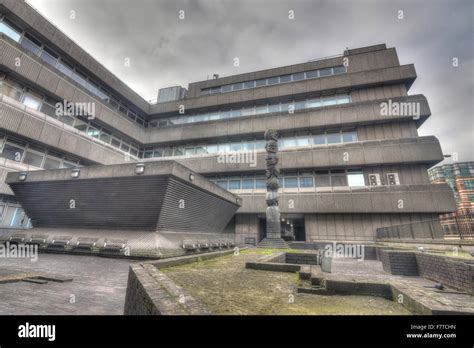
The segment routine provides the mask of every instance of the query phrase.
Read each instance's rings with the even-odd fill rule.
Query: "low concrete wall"
[[[162,272],[158,268],[170,267],[193,262],[201,260],[205,260],[233,253],[233,249],[205,254],[177,257],[156,261],[150,261],[130,265],[124,311],[124,315],[206,315],[211,314],[205,306],[186,293],[184,289],[175,283]]]
[[[416,253],[416,259],[420,275],[429,279],[441,282],[446,285],[462,291],[465,291],[474,296],[474,261],[470,261],[470,263],[466,260],[438,255],[434,255],[421,253]]]
[[[415,252],[395,251],[381,250],[379,253],[382,264],[384,271],[385,271],[394,275],[411,276],[417,276],[419,275]]]
[[[299,264],[312,265],[316,265],[320,264],[319,259],[319,254],[317,253],[285,253],[285,262],[288,264]]]
[[[439,282],[449,287],[474,295],[474,261],[466,259],[450,257],[441,255],[435,255],[426,253],[394,250],[385,250],[379,250],[379,255],[384,271],[394,275],[413,276],[419,276]]]

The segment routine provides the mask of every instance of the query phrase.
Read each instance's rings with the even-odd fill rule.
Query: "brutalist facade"
[[[161,94],[176,95],[177,100],[150,104],[139,96],[24,1],[0,0],[0,124],[3,148],[1,161],[2,181],[0,188],[3,200],[17,206],[14,212],[8,212],[5,202],[3,224],[24,226],[28,224],[4,179],[7,172],[119,163],[176,160],[242,198],[242,205],[226,228],[227,232],[234,233],[237,243],[256,243],[265,237],[265,155],[263,133],[271,127],[280,133],[280,160],[281,180],[280,207],[283,229],[301,241],[343,240],[348,241],[373,241],[377,227],[437,219],[438,215],[456,210],[453,195],[447,185],[430,185],[427,169],[443,159],[440,144],[434,136],[419,136],[417,130],[430,115],[428,103],[424,95],[407,95],[417,76],[413,64],[400,64],[395,48],[387,48],[384,44],[345,50],[341,55],[309,62],[191,83],[187,89]],[[57,115],[58,103],[65,105],[74,104],[83,116]]]

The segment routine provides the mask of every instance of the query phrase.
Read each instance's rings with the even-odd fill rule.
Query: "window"
[[[309,146],[310,144],[310,138],[307,136],[303,136],[305,137],[298,137],[296,140],[296,146],[300,147]]]
[[[266,182],[265,178],[256,178],[255,183],[255,188],[258,189],[265,189],[266,187]]]
[[[330,185],[329,171],[315,171],[315,181],[316,187],[329,187]]]
[[[315,78],[319,76],[318,74],[318,70],[314,70],[310,71],[307,71],[306,73],[306,77],[307,79],[311,78]]]
[[[66,75],[70,77],[71,77],[73,72],[73,68],[68,64],[61,60],[57,63],[56,67],[57,69]]]
[[[0,33],[2,33],[9,37],[13,40],[17,42],[19,42],[19,40],[21,36],[20,32],[22,31],[18,29],[18,30],[13,27],[13,25],[8,24],[4,21],[3,21],[1,22],[0,23]]]
[[[268,80],[265,79],[258,79],[260,80],[256,80],[256,87],[264,86],[266,85],[266,81]]]
[[[235,91],[243,89],[243,83],[236,83],[232,85],[233,92],[234,91]]]
[[[6,143],[3,148],[3,150],[1,154],[2,157],[15,161],[20,162],[22,158],[24,150],[22,148]]]
[[[253,189],[254,187],[254,182],[253,178],[244,178],[242,181],[242,189]]]
[[[229,184],[228,189],[231,190],[239,190],[240,188],[240,183],[241,185],[240,179],[231,179],[233,180],[229,180]]]
[[[318,134],[313,137],[314,142],[314,145],[326,145],[326,138],[325,134]]]
[[[256,84],[255,81],[249,81],[244,83],[244,87],[245,89],[250,88],[254,88]]]
[[[468,190],[474,190],[474,180],[468,180],[464,181],[464,188]]]
[[[327,97],[323,97],[322,100],[322,104],[325,106],[336,105],[337,101],[335,97],[336,96],[329,96]]]
[[[100,140],[101,140],[107,143],[111,143],[110,142],[112,136],[112,134],[111,132],[104,129],[102,129],[100,136]]]
[[[221,87],[212,87],[210,93],[213,94],[217,94],[221,92]]]
[[[313,177],[311,176],[306,176],[304,177],[300,177],[299,182],[300,180],[300,187],[305,188],[309,187],[313,187],[314,186]]]
[[[120,149],[125,152],[128,152],[130,148],[130,145],[124,142],[122,142]]]
[[[268,112],[271,113],[276,112],[280,112],[280,104],[272,104],[274,105],[269,105],[268,108]]]
[[[50,100],[47,101],[49,102],[45,102],[45,101],[42,103],[40,111],[52,117],[57,118],[56,113],[56,109],[54,105],[54,101]]]
[[[303,72],[299,73],[292,74],[292,77],[293,81],[299,81],[304,79],[305,73]]]
[[[256,114],[261,114],[268,113],[268,108],[265,104],[265,106],[257,106],[256,109]]]
[[[23,87],[19,84],[13,81],[8,80],[6,81],[1,81],[0,84],[0,94],[3,94],[9,97],[19,101],[21,97]]]
[[[345,170],[331,170],[331,186],[335,187],[340,186],[347,186],[347,181],[346,174]]]
[[[287,148],[296,147],[297,145],[296,138],[283,138],[282,141],[282,148]]]
[[[224,153],[229,152],[230,148],[230,145],[228,144],[219,144],[218,147],[218,152],[220,153]]]
[[[50,50],[46,47],[44,47],[40,57],[47,63],[53,66],[56,66],[59,56],[52,51]]]
[[[332,75],[332,68],[323,68],[325,69],[320,69],[319,72],[319,76],[321,77],[328,76]]]
[[[346,131],[342,133],[342,139],[344,143],[352,142],[356,142],[357,140],[357,132],[355,131]]]
[[[232,90],[232,85],[225,85],[221,87],[221,92],[223,93],[227,92],[231,92]]]
[[[228,184],[227,180],[219,180],[215,183],[222,188],[227,190],[227,186]]]
[[[346,67],[344,66],[337,66],[333,68],[334,73],[335,75],[337,74],[346,73]]]
[[[241,151],[242,147],[242,144],[240,143],[233,143],[231,144],[230,145],[230,151],[235,151],[233,152]]]
[[[202,96],[210,94],[210,89],[208,88],[204,89],[201,90],[201,95],[204,95]]]
[[[298,178],[296,177],[285,177],[284,180],[284,187],[287,188],[297,188],[298,186]]]
[[[45,169],[55,169],[60,168],[60,162],[58,159],[54,159],[52,158],[46,157],[43,167]]]
[[[41,43],[28,34],[25,34],[20,43],[22,47],[36,55],[38,55],[41,50],[40,45],[41,47]]]
[[[83,121],[78,118],[76,118],[74,124],[74,128],[75,128],[80,131],[85,132],[87,131],[87,127],[88,125],[87,123]]]
[[[328,133],[327,136],[327,142],[328,144],[332,144],[341,143],[341,135],[338,131],[337,133]]]
[[[119,139],[113,137],[111,143],[111,145],[117,148],[120,148],[120,145],[121,143]]]
[[[185,155],[187,156],[191,156],[195,154],[195,148],[193,147],[189,147],[185,148]]]
[[[350,101],[350,96],[345,94],[341,95],[338,96],[337,104],[341,104],[350,103],[351,99]]]
[[[270,77],[272,78],[268,78],[267,81],[267,85],[269,85],[278,84],[279,82],[279,77]]]
[[[212,154],[217,153],[218,151],[218,146],[216,145],[209,145],[206,147],[207,153]]]
[[[362,171],[354,171],[348,170],[347,178],[348,184],[348,186],[365,186],[365,180],[364,175]]]
[[[291,74],[287,75],[284,75],[280,76],[280,83],[290,82],[291,80]]]
[[[42,162],[43,160],[43,156],[42,154],[38,154],[27,150],[23,160],[24,163],[37,167],[41,167]]]
[[[313,99],[308,99],[307,102],[307,108],[320,107],[322,104],[320,98],[315,98]]]
[[[38,95],[31,92],[27,92],[23,97],[23,99],[22,103],[26,106],[36,110],[40,110],[39,109],[41,105],[42,99],[43,98]]]

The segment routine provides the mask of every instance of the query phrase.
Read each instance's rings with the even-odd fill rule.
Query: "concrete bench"
[[[197,242],[190,240],[183,240],[182,244],[182,248],[189,251],[197,250],[199,248],[199,244]]]

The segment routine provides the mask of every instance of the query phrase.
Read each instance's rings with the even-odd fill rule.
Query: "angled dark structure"
[[[214,184],[175,161],[157,162],[91,166],[81,168],[9,173],[6,180],[33,224],[32,232],[60,236],[68,235],[73,236],[82,235],[90,237],[99,236],[105,233],[127,232],[127,244],[133,245],[134,240],[152,232],[174,234],[179,238],[175,242],[174,248],[182,247],[182,240],[196,234],[201,238],[206,237],[207,242],[223,237],[221,233],[232,218],[240,205],[240,198]],[[150,249],[163,247],[159,243],[144,244],[141,248]]]

